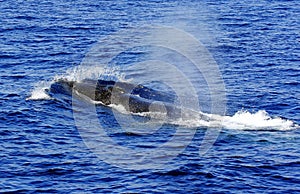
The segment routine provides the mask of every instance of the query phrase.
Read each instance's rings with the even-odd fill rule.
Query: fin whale
[[[125,107],[126,111],[133,113],[156,112],[161,112],[166,113],[167,116],[173,118],[181,118],[182,109],[177,107],[172,104],[175,98],[173,95],[167,94],[163,92],[157,91],[142,85],[135,85],[130,83],[120,82],[101,80],[96,80],[86,79],[79,82],[66,80],[67,79],[60,79],[50,86],[50,91],[54,93],[62,90],[66,93],[70,95],[74,92],[78,94],[83,95],[89,98],[94,101],[99,102],[105,106],[113,105],[121,105]],[[209,117],[201,113],[195,111],[189,110],[190,114],[196,114],[200,115],[201,119],[209,120]]]

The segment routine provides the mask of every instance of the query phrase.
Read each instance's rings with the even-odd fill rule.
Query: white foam
[[[49,89],[51,82],[42,81],[38,83],[37,83],[33,90],[32,89],[30,96],[25,100],[50,100],[52,99],[47,92],[47,89]]]
[[[297,127],[298,126],[294,124],[294,122],[289,120],[278,117],[273,118],[264,110],[260,110],[255,113],[251,113],[248,111],[243,110],[236,113],[231,117],[227,116],[226,115],[223,119],[223,124],[222,124],[224,128],[232,129],[251,130],[260,130],[264,129],[264,130],[268,129],[273,130],[289,130],[293,129]]]
[[[108,106],[114,109],[123,114],[130,114],[130,112],[128,112],[124,106],[120,104],[116,105],[117,104],[111,104]]]
[[[251,112],[243,110],[239,111],[232,116],[225,116],[209,114],[204,114],[210,118],[209,120],[202,120],[199,116],[195,115],[194,118],[186,119],[184,120],[180,119],[172,121],[171,124],[181,125],[189,127],[197,127],[220,128],[226,129],[245,130],[290,130],[295,129],[300,127],[292,121],[278,117],[273,118],[264,110],[260,110],[254,113],[249,113]]]

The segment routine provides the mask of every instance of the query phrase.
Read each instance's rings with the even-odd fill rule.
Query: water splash
[[[85,79],[94,79],[96,80],[100,78],[100,79],[111,80],[119,80],[123,81],[125,80],[123,75],[119,73],[119,71],[115,68],[117,67],[112,68],[108,68],[106,69],[102,66],[95,65],[93,66],[86,66],[83,68],[82,66],[78,66],[73,68],[68,69],[65,73],[59,75],[55,75],[51,80],[47,81],[41,81],[35,84],[35,85],[29,96],[25,99],[28,100],[50,100],[54,99],[49,95],[48,91],[50,90],[51,83],[52,84],[58,80],[63,79],[65,79],[69,81],[75,81],[79,82]]]
[[[167,123],[191,128],[197,128],[201,127],[206,128],[218,128],[240,130],[279,130],[284,131],[296,129],[300,127],[300,126],[290,120],[277,117],[272,117],[264,110],[260,110],[256,112],[252,113],[246,110],[242,110],[237,112],[232,116],[224,116],[212,114],[202,113],[204,112],[197,112],[192,110],[188,117],[184,116],[185,119],[180,118],[172,119],[168,119],[163,122]],[[162,114],[155,112],[147,112],[143,113],[136,113],[132,114],[138,116],[156,118],[152,121],[157,121],[161,118],[165,119],[166,117]],[[111,107],[123,114],[130,114],[123,106],[119,105],[113,105],[109,107]],[[203,120],[203,114],[206,117]]]
[[[223,125],[225,128],[232,129],[253,130],[268,130],[266,129],[275,130],[290,130],[300,127],[292,121],[278,117],[276,117],[272,118],[265,110],[260,110],[255,113],[249,113],[251,112],[245,110],[241,110],[236,113],[231,117],[226,116],[223,120]]]
[[[50,95],[49,95],[47,91],[50,87],[50,85],[54,82],[50,81],[50,82],[45,81],[41,81],[37,83],[31,92],[30,96],[25,99],[28,100],[50,100],[52,99]]]
[[[232,116],[225,116],[209,114],[201,113],[204,114],[211,119],[209,120],[205,120],[197,119],[197,116],[194,117],[187,120],[179,120],[171,122],[174,124],[181,125],[191,127],[199,127],[212,128],[216,128],[220,127],[224,129],[249,130],[291,130],[299,128],[299,125],[290,120],[285,119],[278,117],[272,117],[264,110],[260,110],[254,113],[252,113],[246,110],[242,110],[237,112]]]

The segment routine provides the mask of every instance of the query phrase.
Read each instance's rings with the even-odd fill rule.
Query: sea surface
[[[64,0],[18,1],[0,0],[0,193],[198,193],[300,193],[300,4],[299,0],[224,1],[170,0],[108,1],[82,0],[70,1]],[[106,107],[68,93],[64,89],[50,90],[59,79],[81,82],[85,79],[100,79],[142,84],[171,96],[166,100],[194,111],[188,118],[169,120],[155,113],[134,115],[118,106]],[[202,58],[210,60],[198,69],[192,63]],[[209,120],[196,117],[200,113],[216,119]],[[147,44],[140,47],[139,41]],[[166,99],[155,99],[162,102]]]

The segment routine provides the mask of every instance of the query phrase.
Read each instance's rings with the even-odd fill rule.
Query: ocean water
[[[300,86],[300,2],[295,0],[237,1],[167,1],[57,1],[15,1],[1,0],[0,5],[0,108],[0,156],[0,192],[39,193],[171,193],[300,193],[300,130]],[[79,81],[87,78],[124,81],[143,84],[170,96],[170,102],[193,110],[198,105],[192,114],[182,119],[169,120],[160,115],[134,115],[117,106],[105,107],[68,94],[62,89],[55,92],[49,90],[59,78]],[[211,62],[197,69],[192,63],[206,59]],[[211,120],[199,119],[199,113],[207,115]],[[149,44],[140,47],[140,42]]]

